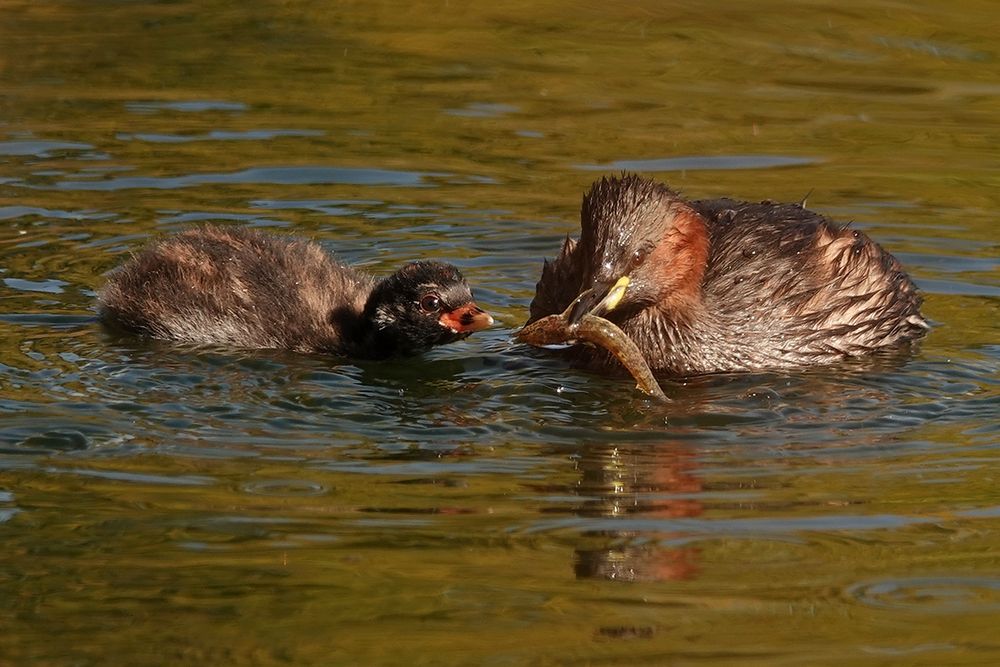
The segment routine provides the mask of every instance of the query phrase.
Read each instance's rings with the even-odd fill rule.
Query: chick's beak
[[[620,302],[625,294],[631,279],[627,276],[622,276],[613,284],[606,282],[595,282],[592,287],[581,293],[570,305],[565,311],[564,316],[571,325],[578,322],[587,314],[601,316],[613,310]]]
[[[494,323],[493,317],[481,309],[473,301],[451,310],[443,312],[438,319],[440,324],[456,333],[463,333],[468,334],[485,329]]]

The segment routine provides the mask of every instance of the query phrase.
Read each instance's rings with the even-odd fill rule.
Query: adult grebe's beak
[[[627,276],[622,276],[613,284],[605,282],[595,282],[592,287],[582,292],[570,305],[563,314],[570,324],[574,324],[580,321],[584,315],[589,314],[601,316],[613,310],[620,302],[625,294],[631,279]]]

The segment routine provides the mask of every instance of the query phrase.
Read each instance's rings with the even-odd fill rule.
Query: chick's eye
[[[422,297],[420,301],[420,308],[426,312],[436,312],[441,307],[441,301],[435,294],[427,294]]]

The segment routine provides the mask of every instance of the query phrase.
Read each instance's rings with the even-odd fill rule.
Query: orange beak
[[[485,329],[494,323],[493,317],[481,309],[473,301],[452,310],[442,313],[439,318],[440,324],[456,333],[463,333],[468,334]]]

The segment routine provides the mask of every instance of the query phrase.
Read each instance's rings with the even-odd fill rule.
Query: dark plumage
[[[99,317],[111,326],[155,338],[251,348],[277,348],[373,359],[415,354],[463,338],[492,324],[492,318],[476,306],[468,285],[455,266],[431,261],[412,262],[382,280],[338,263],[316,243],[243,228],[211,226],[189,230],[156,242],[113,271],[98,296]]]
[[[797,204],[749,203],[727,199],[688,201],[662,184],[634,175],[599,180],[583,198],[580,241],[567,238],[558,259],[545,263],[531,306],[529,323],[567,308],[584,290],[594,290],[581,303],[577,316],[591,311],[615,322],[638,346],[652,369],[676,376],[824,364],[907,343],[921,336],[928,327],[919,310],[922,298],[896,259],[863,233],[842,226]],[[597,369],[617,367],[617,362],[604,350],[577,345],[568,352],[578,363]],[[630,279],[624,295],[616,304],[601,301],[622,275]]]

